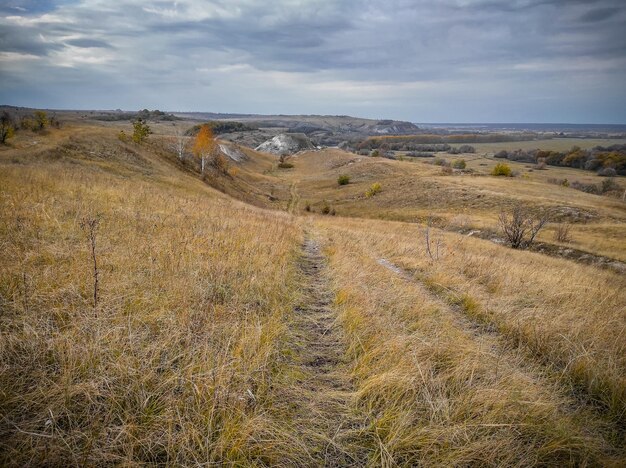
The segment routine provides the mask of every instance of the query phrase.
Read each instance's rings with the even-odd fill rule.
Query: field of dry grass
[[[92,125],[75,123],[43,135],[18,135],[11,147],[0,152],[0,465],[55,465],[416,466],[623,466],[626,460],[626,281],[616,272],[534,252],[520,251],[449,230],[454,226],[494,230],[498,211],[520,202],[535,208],[553,208],[573,224],[570,246],[625,261],[625,202],[548,184],[540,177],[497,178],[484,175],[442,175],[441,168],[425,163],[368,158],[330,149],[293,156],[294,169],[279,169],[273,157],[242,149],[247,157],[225,174],[210,173],[203,181],[192,162],[179,163],[166,144],[172,128],[163,124],[144,146],[120,142],[116,136],[122,124]],[[426,252],[424,220],[430,216],[441,229],[429,229],[432,255]],[[375,181],[383,186],[379,194],[364,195]],[[324,204],[336,210],[337,217],[320,215]],[[351,183],[339,187],[336,177],[348,173]],[[541,237],[553,243],[553,225]]]
[[[582,149],[590,149],[599,146],[607,147],[616,144],[624,144],[624,139],[598,138],[587,138],[583,139],[571,138],[554,138],[552,139],[497,143],[477,143],[472,145],[478,153],[496,153],[502,150],[513,150],[517,149],[530,150],[538,149],[556,151],[565,151],[570,149],[574,146],[578,146]]]
[[[3,465],[75,465],[147,463],[194,464],[202,462],[275,463],[307,454],[288,425],[289,408],[284,407],[274,381],[289,378],[285,368],[285,328],[297,297],[297,272],[294,265],[302,234],[289,215],[252,208],[219,194],[195,178],[177,172],[147,152],[103,136],[88,135],[56,148],[25,156],[12,151],[2,155],[0,217],[0,280],[2,314],[0,318],[0,457]],[[98,297],[95,305],[93,266],[86,221],[98,220],[95,249],[98,273]]]
[[[319,212],[325,204],[332,206],[339,215],[366,218],[420,222],[431,216],[439,226],[496,231],[499,211],[520,204],[536,210],[554,210],[554,222],[568,222],[572,224],[571,239],[567,246],[621,261],[626,260],[626,250],[623,246],[623,240],[626,236],[626,204],[619,198],[585,193],[572,188],[559,186],[548,182],[549,178],[576,180],[598,184],[604,179],[590,172],[567,168],[550,167],[545,171],[528,172],[527,164],[510,162],[511,169],[520,171],[520,177],[496,177],[488,175],[497,160],[475,155],[465,155],[469,166],[475,173],[444,175],[440,167],[425,161],[398,161],[365,157],[330,149],[293,157],[294,169],[276,174],[288,184],[296,183],[301,212],[308,202],[314,211]],[[379,182],[383,189],[377,196],[369,198],[364,194],[374,182]],[[542,241],[553,242],[554,228],[554,223],[538,237]],[[342,186],[337,185],[337,177],[344,174],[350,176],[350,184]],[[624,178],[618,178],[617,183],[626,189]],[[447,155],[450,160],[462,157]]]
[[[415,247],[415,236],[408,232],[405,237],[401,228],[370,221],[341,223],[325,220],[321,226],[333,276],[340,318],[350,338],[350,352],[355,362],[354,375],[358,384],[356,403],[370,420],[370,437],[377,441],[373,455],[375,464],[386,466],[422,464],[428,466],[471,465],[486,466],[546,465],[553,466],[616,463],[619,458],[619,437],[607,422],[582,405],[538,364],[529,359],[518,347],[491,330],[478,327],[446,300],[431,292],[427,286],[389,264],[381,254],[402,254],[403,258],[424,257],[424,252]]]

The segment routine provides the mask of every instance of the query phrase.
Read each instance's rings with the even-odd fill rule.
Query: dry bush
[[[499,226],[506,240],[513,249],[526,248],[530,246],[541,229],[546,225],[549,220],[550,216],[548,212],[537,215],[517,204],[509,213],[502,211],[498,217]]]
[[[367,198],[373,197],[374,196],[378,194],[382,190],[382,186],[379,182],[374,182],[366,192],[365,194]]]
[[[503,163],[499,163],[495,165],[491,172],[491,175],[498,176],[512,177],[513,176],[512,171],[509,165]]]
[[[571,224],[567,223],[559,223],[556,228],[554,235],[554,240],[558,242],[566,243],[571,242],[571,238],[570,234],[571,228]]]

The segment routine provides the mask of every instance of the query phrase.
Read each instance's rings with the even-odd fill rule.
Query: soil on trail
[[[300,197],[297,188],[297,181],[290,184],[290,199],[288,203],[288,207],[287,210],[290,214],[295,215],[298,213],[299,207]]]
[[[304,244],[300,267],[303,279],[302,290],[302,300],[296,310],[293,333],[296,341],[298,360],[304,374],[300,389],[301,395],[299,415],[297,419],[297,428],[300,432],[299,436],[306,439],[306,443],[310,448],[311,466],[359,466],[364,464],[363,455],[354,444],[360,434],[359,423],[351,408],[353,393],[345,351],[345,342],[341,327],[337,322],[337,316],[332,306],[333,295],[328,286],[328,280],[325,274],[325,262],[318,243],[311,238],[307,238]]]

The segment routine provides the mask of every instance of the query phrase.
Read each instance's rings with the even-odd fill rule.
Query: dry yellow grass
[[[197,179],[173,173],[155,157],[111,139],[96,140],[109,152],[102,154],[92,138],[76,138],[68,149],[2,160],[0,174],[0,283],[2,314],[0,318],[0,456],[3,465],[166,464],[296,462],[307,454],[288,425],[289,413],[273,390],[274,380],[283,378],[283,353],[286,325],[297,295],[295,262],[302,234],[289,215],[251,208],[213,192]],[[99,219],[96,248],[100,290],[96,308],[92,297],[93,279],[88,237],[80,222],[86,218]]]
[[[287,184],[295,184],[300,199],[311,204],[312,209],[317,213],[327,203],[343,216],[416,222],[432,216],[438,226],[463,224],[468,229],[497,230],[497,218],[500,211],[519,203],[537,210],[553,210],[557,213],[555,220],[573,222],[571,247],[618,260],[626,260],[626,202],[616,198],[585,193],[578,190],[547,183],[549,177],[563,178],[599,183],[604,179],[589,172],[574,169],[550,167],[547,171],[535,171],[528,177],[505,178],[486,175],[497,161],[476,156],[471,157],[486,161],[486,167],[476,166],[479,175],[468,174],[449,176],[442,175],[441,168],[424,162],[395,161],[354,155],[342,151],[330,149],[298,155],[293,159],[295,167],[293,171],[276,174]],[[364,195],[374,182],[379,182],[383,190],[377,196],[369,198]],[[342,174],[350,175],[350,184],[342,186],[337,185],[337,177]],[[552,243],[552,226],[539,239]],[[511,167],[524,170],[524,164],[511,162]],[[618,178],[618,184],[624,185],[623,178]],[[453,160],[459,156],[448,156]]]
[[[441,257],[434,262],[427,253],[423,227],[401,223],[359,220],[341,220],[341,222],[325,221],[345,236],[361,239],[371,258],[385,258],[414,273],[417,278],[448,301],[463,306],[467,315],[478,321],[492,325],[514,344],[521,344],[535,354],[539,362],[548,362],[558,370],[568,384],[584,392],[590,401],[603,407],[613,422],[622,429],[626,410],[626,298],[624,277],[618,274],[534,253],[518,251],[486,241],[433,230],[432,235],[441,241]]]
[[[482,333],[457,316],[448,305],[429,294],[424,288],[381,265],[370,246],[380,247],[401,240],[393,234],[384,242],[377,225],[369,222],[365,231],[346,221],[347,227],[339,229],[330,221],[323,225],[340,315],[351,344],[350,351],[355,361],[354,375],[358,383],[357,404],[365,412],[370,423],[368,436],[373,442],[370,464],[386,466],[449,466],[453,465],[498,466],[556,466],[612,463],[618,460],[597,430],[603,424],[582,410],[572,410],[573,401],[516,352],[504,347],[490,333]],[[405,252],[406,244],[397,247]]]
[[[485,241],[431,229],[434,241],[441,240],[439,260],[433,261],[425,252],[421,221],[431,213],[439,222],[491,228],[500,207],[521,201],[535,207],[565,206],[595,214],[592,221],[574,226],[572,245],[624,259],[624,207],[620,201],[565,190],[538,180],[442,176],[439,168],[426,164],[357,157],[334,149],[293,157],[294,170],[277,171],[273,157],[246,150],[247,157],[230,176],[213,174],[203,183],[191,163],[180,164],[162,143],[170,127],[163,126],[145,147],[121,143],[115,136],[121,125],[78,125],[41,135],[19,136],[14,147],[0,151],[0,463],[4,465],[270,465],[289,466],[350,465],[365,466],[621,466],[626,459],[624,441],[626,321],[624,278],[614,273],[535,253],[519,252]],[[97,304],[94,300],[94,267],[87,223],[96,219]],[[348,218],[302,214],[307,200],[318,214],[325,201]],[[382,191],[368,198],[365,191],[379,181]],[[350,174],[350,185],[337,186],[338,174]]]

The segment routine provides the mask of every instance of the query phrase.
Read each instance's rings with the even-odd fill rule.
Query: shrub
[[[279,162],[278,164],[278,168],[285,169],[289,169],[294,167],[295,166],[291,163],[287,162]]]
[[[380,152],[377,148],[376,150],[372,151],[370,155],[370,156],[374,157],[378,157],[380,156]]]
[[[20,129],[25,130],[30,130],[35,131],[36,129],[36,124],[34,120],[31,117],[27,116],[22,116],[20,119],[20,124],[19,122]]]
[[[212,160],[212,165],[219,171],[226,175],[230,174],[229,173],[229,169],[230,165],[228,158],[222,154],[218,152]]]
[[[554,240],[558,242],[566,243],[571,241],[570,234],[571,224],[567,223],[561,223],[557,225],[557,228],[554,234]]]
[[[597,174],[600,176],[605,177],[613,177],[617,175],[617,171],[614,169],[610,167],[607,167],[600,169]]]
[[[311,212],[311,206],[310,202],[307,201],[305,205],[305,208],[304,208],[306,212]]]
[[[5,144],[7,139],[12,137],[14,135],[15,125],[13,119],[9,113],[4,111],[0,117],[0,144]]]
[[[462,170],[466,168],[466,161],[463,159],[458,159],[460,160],[456,160],[452,163],[452,167],[455,169],[459,169]]]
[[[430,152],[422,151],[411,151],[407,153],[407,156],[421,158],[427,158],[434,157],[434,154]]]
[[[442,167],[441,171],[443,175],[452,175],[453,173],[453,168],[447,165],[446,166],[442,166]]]
[[[621,189],[619,185],[618,185],[613,177],[610,177],[602,181],[600,190],[602,194],[603,193]]]
[[[376,182],[377,183],[372,184],[368,190],[365,195],[369,198],[379,193],[382,189],[382,187],[380,183]]]
[[[35,111],[34,116],[35,114],[34,120],[35,118],[35,125],[34,129],[37,130],[43,130],[49,123],[48,116],[47,118],[47,113],[44,111]]]
[[[133,131],[132,140],[138,144],[142,144],[148,137],[152,132],[149,126],[142,119],[138,119],[133,122]]]
[[[338,178],[338,184],[341,185],[345,185],[349,184],[350,180],[350,177],[351,176],[343,174],[345,175],[340,175]]]
[[[594,171],[599,169],[602,165],[602,161],[598,159],[590,159],[592,160],[588,160],[585,164],[585,169],[588,170]]]
[[[327,202],[324,202],[324,204],[321,210],[321,213],[325,215],[328,215],[331,211],[331,209]]]
[[[520,205],[516,205],[509,215],[504,210],[500,214],[498,219],[500,228],[507,242],[515,249],[528,247],[534,240],[536,236],[549,220],[549,215],[547,212],[540,215],[534,215]]]
[[[598,192],[598,186],[595,184],[588,184],[578,181],[573,181],[571,184],[571,188],[582,191],[586,193],[597,194]]]
[[[512,172],[510,167],[506,164],[500,163],[498,163],[493,169],[491,173],[492,175],[497,176],[501,176],[510,177],[512,176]]]

